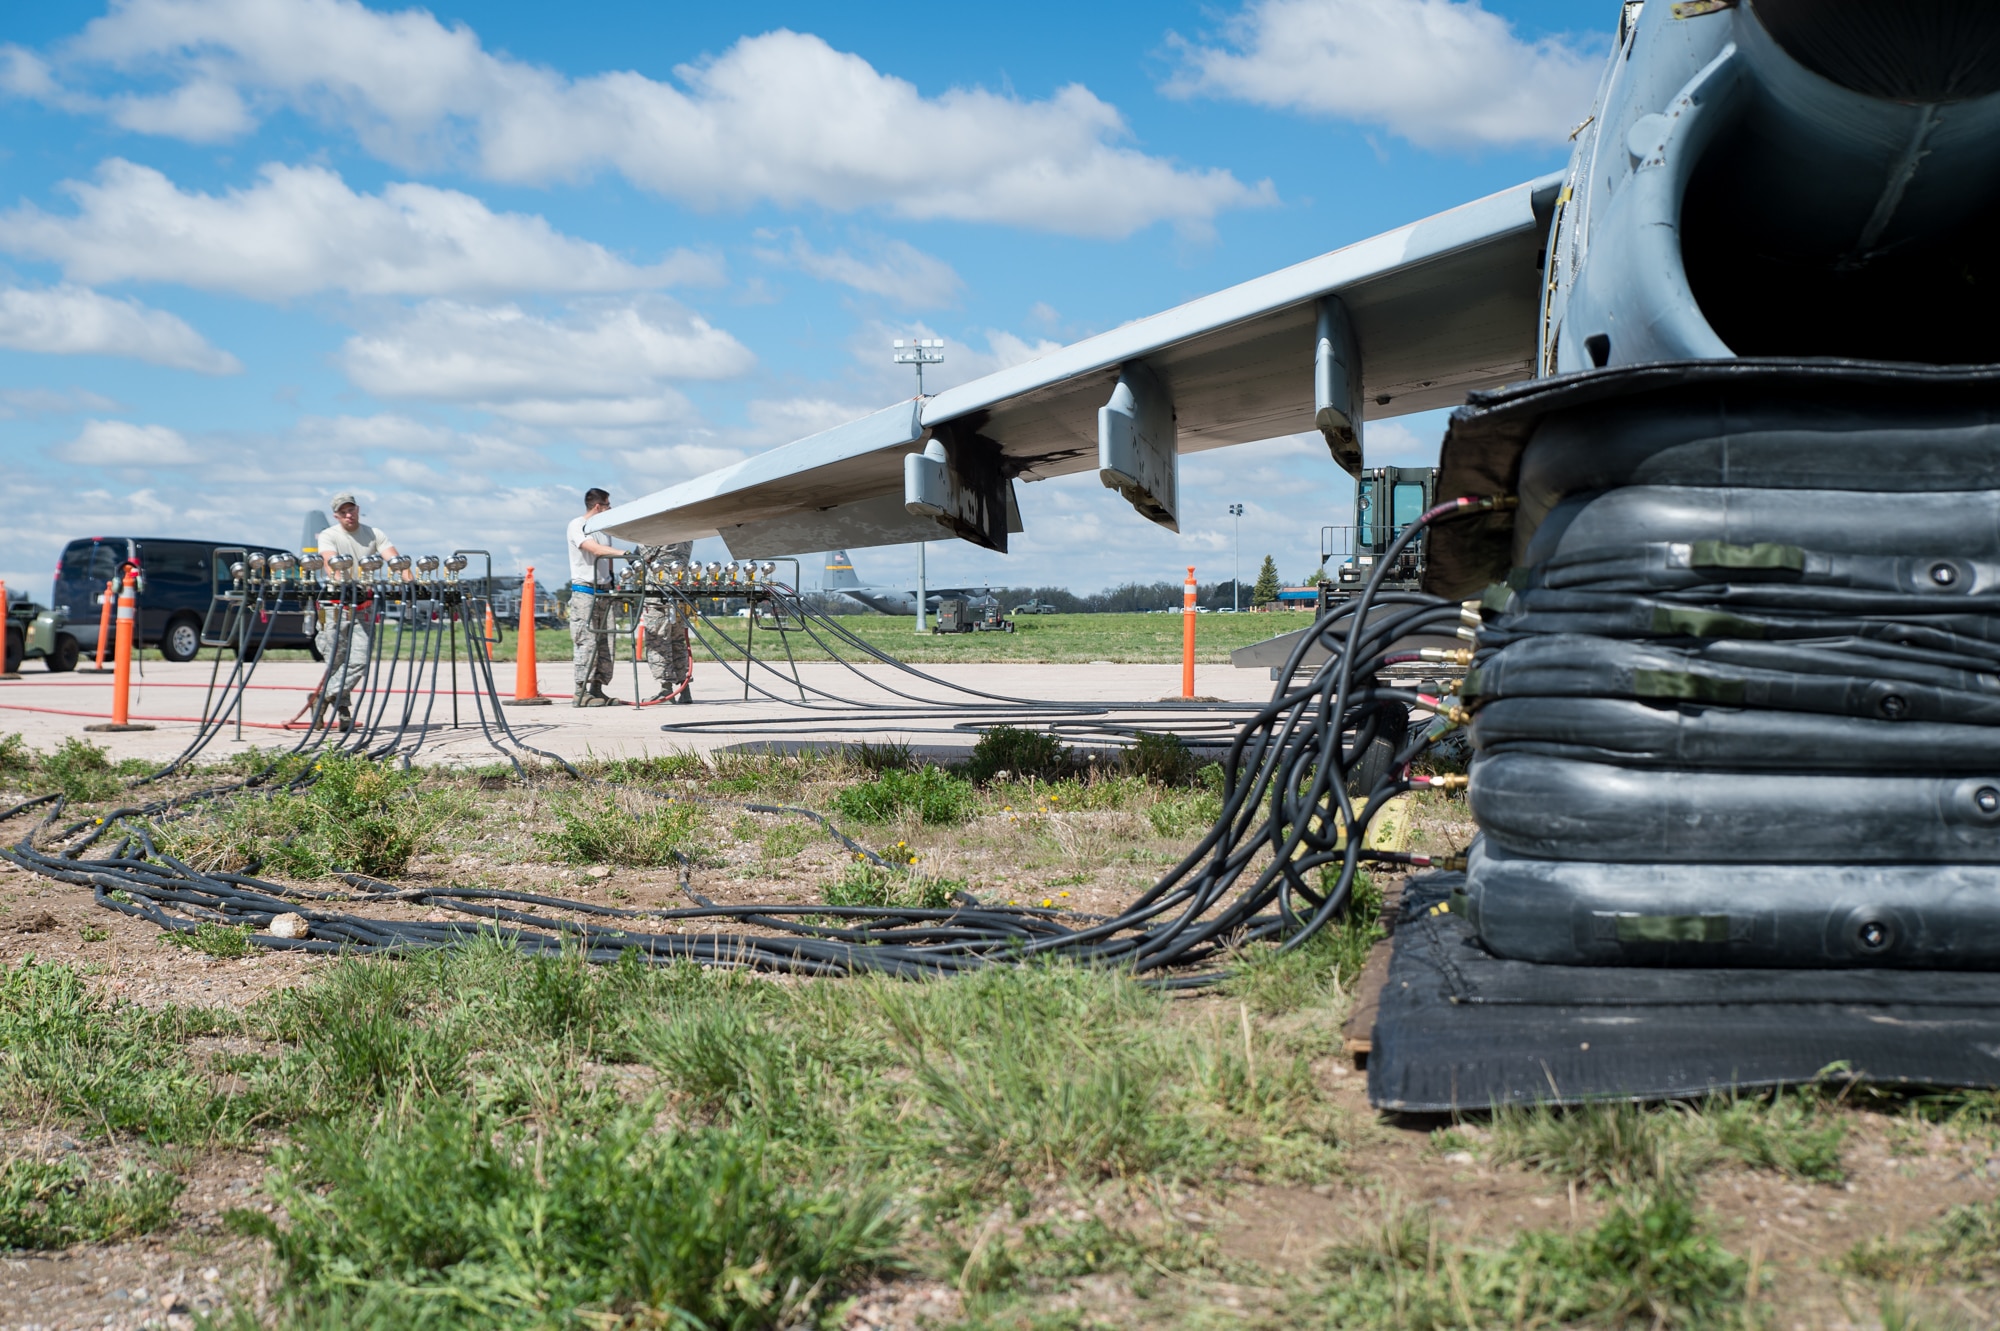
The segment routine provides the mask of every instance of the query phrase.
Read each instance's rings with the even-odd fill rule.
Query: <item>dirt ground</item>
[[[1312,1069],[1342,1127],[1341,1165],[1317,1185],[1281,1186],[1236,1179],[1178,1191],[1124,1190],[1082,1198],[1052,1189],[1036,1199],[1040,1212],[1074,1219],[1092,1213],[1140,1225],[1168,1225],[1211,1244],[1225,1261],[1202,1276],[1165,1274],[1139,1291],[1128,1276],[1083,1276],[1048,1306],[1091,1325],[1284,1324],[1297,1316],[1295,1296],[1324,1249],[1360,1232],[1398,1205],[1433,1216],[1440,1239],[1501,1243],[1514,1231],[1589,1227],[1602,1213],[1589,1191],[1517,1166],[1487,1164],[1479,1148],[1487,1129],[1471,1121],[1442,1138],[1440,1121],[1387,1119],[1368,1108],[1365,1082],[1331,1033]],[[1819,1185],[1734,1167],[1705,1174],[1698,1195],[1720,1240],[1752,1262],[1754,1286],[1777,1328],[1880,1328],[1881,1288],[1838,1274],[1836,1260],[1861,1240],[1917,1232],[1955,1205],[1994,1198],[2000,1187],[2000,1137],[1920,1121],[1890,1108],[1844,1106],[1846,1182]],[[255,1303],[270,1274],[261,1244],[230,1235],[221,1218],[228,1208],[261,1206],[266,1157],[256,1150],[185,1155],[170,1163],[187,1180],[175,1226],[142,1241],[0,1256],[0,1328],[181,1328],[232,1298]],[[1178,840],[1159,836],[1140,809],[1067,812],[1031,794],[1017,807],[1007,804],[955,829],[908,822],[856,830],[870,846],[905,842],[926,870],[959,878],[982,897],[1094,913],[1113,913],[1177,857]],[[0,863],[0,962],[12,967],[30,956],[76,966],[101,996],[128,1003],[246,1006],[329,963],[309,954],[261,951],[228,961],[161,944],[153,926],[93,905],[87,892]],[[552,864],[534,848],[542,793],[512,787],[486,798],[481,819],[417,862],[401,882],[507,887],[639,908],[684,906],[675,871]],[[793,854],[770,854],[770,833],[799,821],[717,805],[708,813],[710,856],[692,878],[693,889],[725,903],[809,903],[854,857],[817,831]],[[957,1289],[914,1279],[879,1283],[854,1299],[847,1327],[950,1326],[962,1312]],[[1990,1287],[1923,1290],[1925,1306],[1963,1325],[2000,1325],[2000,1298]],[[1468,830],[1462,805],[1429,798],[1414,807],[1415,849],[1448,850],[1461,845]],[[35,1123],[0,1126],[10,1156],[114,1152]],[[1212,996],[1183,1000],[1188,1020],[1235,1020],[1234,1001]],[[450,918],[427,905],[371,904],[372,914]],[[10,844],[26,830],[26,818],[0,827]]]

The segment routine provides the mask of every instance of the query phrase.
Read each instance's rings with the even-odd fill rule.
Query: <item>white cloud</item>
[[[1228,21],[1223,42],[1204,46],[1173,38],[1186,64],[1164,89],[1179,96],[1205,95],[1379,125],[1421,146],[1464,148],[1557,143],[1588,111],[1600,70],[1602,43],[1551,37],[1526,42],[1515,35],[1506,19],[1483,9],[1478,0],[1258,0]]]
[[[120,412],[127,409],[115,400],[87,390],[77,389],[66,392],[44,388],[0,390],[0,419],[72,414],[85,411],[100,412]]]
[[[699,207],[740,207],[762,202],[1001,223],[1072,234],[1119,237],[1162,220],[1201,229],[1221,210],[1273,202],[1270,183],[1248,186],[1226,171],[1185,168],[1135,149],[1121,113],[1078,84],[1037,100],[966,87],[931,96],[810,34],[781,30],[743,38],[718,56],[679,66],[673,83],[623,71],[578,78],[487,51],[469,26],[446,26],[422,9],[382,13],[351,0],[128,0],[88,25],[64,53],[74,66],[98,63],[177,78],[185,85],[224,83],[260,106],[284,106],[351,127],[371,152],[411,167],[461,159],[489,179],[540,184],[614,169],[639,186]],[[229,107],[205,92],[183,116],[130,127],[170,134],[212,133],[228,122]],[[12,87],[55,104],[74,97],[21,55],[13,65]]]
[[[793,230],[787,249],[762,248],[756,252],[763,261],[795,268],[821,280],[842,284],[867,294],[882,296],[906,308],[931,308],[953,304],[964,290],[961,278],[949,264],[900,240],[875,238],[869,243],[870,257],[859,257],[842,248],[827,253],[814,249],[800,232]],[[761,238],[776,239],[775,233],[761,233]]]
[[[136,132],[167,136],[202,143],[227,141],[255,128],[255,120],[234,88],[224,83],[198,77],[159,96],[120,96],[109,103],[110,118],[121,127]]]
[[[342,347],[341,362],[356,385],[381,397],[470,403],[534,425],[635,425],[687,418],[693,409],[668,381],[731,378],[750,371],[754,356],[731,335],[661,297],[633,304],[579,303],[562,319],[544,318],[511,305],[488,307],[445,301],[428,301],[381,330],[353,337]]]
[[[112,298],[80,286],[65,284],[46,289],[0,288],[0,347],[49,354],[118,356],[211,375],[237,374],[244,368],[235,356],[215,348],[181,318],[128,299]]]
[[[803,438],[861,418],[881,409],[880,404],[873,406],[854,406],[827,398],[756,399],[748,404],[747,412],[753,436],[764,441],[757,446],[769,447]]]
[[[630,264],[599,245],[563,235],[538,216],[493,212],[470,194],[413,183],[390,184],[378,195],[355,193],[333,170],[266,164],[256,185],[218,195],[181,190],[160,171],[113,157],[100,165],[94,182],[66,181],[58,188],[78,203],[75,215],[57,215],[27,204],[0,216],[0,249],[58,263],[72,280],[94,283],[126,281],[170,282],[264,299],[282,299],[330,289],[370,295],[441,295],[531,291],[585,292],[620,291],[721,277],[715,260],[681,251],[650,267]]]
[[[186,466],[202,461],[180,432],[161,425],[138,425],[123,421],[94,419],[86,422],[75,438],[57,447],[57,456],[64,461],[87,466],[134,468]]]

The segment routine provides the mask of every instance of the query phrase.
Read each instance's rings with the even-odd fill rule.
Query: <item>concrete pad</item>
[[[711,661],[696,664],[692,705],[573,709],[569,699],[570,663],[541,662],[537,673],[545,696],[564,690],[546,706],[504,708],[505,720],[522,743],[569,758],[655,756],[678,752],[896,741],[941,758],[970,749],[981,725],[1059,722],[1056,729],[1087,750],[1100,723],[1142,721],[1151,729],[1171,729],[1199,747],[1227,742],[1242,714],[1234,707],[1159,709],[1157,703],[1178,698],[1181,672],[1178,664],[953,664],[922,667],[938,684],[880,663],[850,669],[837,663],[802,663],[798,668],[809,702],[802,707],[793,681],[758,669],[749,702],[740,676]],[[147,660],[131,686],[130,720],[153,724],[153,731],[85,735],[85,727],[111,717],[113,684],[109,675],[51,674],[30,666],[18,681],[0,682],[0,734],[19,731],[31,746],[47,751],[69,737],[88,737],[119,759],[169,760],[195,737],[215,663],[207,659],[181,664]],[[234,716],[203,753],[210,760],[248,749],[290,748],[306,734],[298,717],[324,668],[307,661],[271,661],[258,666],[244,695],[240,741]],[[412,735],[424,733],[419,761],[476,766],[501,760],[481,729],[470,669],[460,663],[455,727],[448,670],[432,702],[428,685],[420,689]],[[1262,704],[1272,688],[1262,672],[1212,665],[1196,667],[1196,695],[1225,704]],[[997,698],[1069,704],[1123,703],[1095,715],[1058,717]],[[503,700],[514,691],[514,664],[497,663],[494,678]],[[388,731],[401,719],[405,695],[400,690],[387,698]],[[611,691],[635,697],[631,669],[623,664]],[[996,696],[983,699],[944,685]]]

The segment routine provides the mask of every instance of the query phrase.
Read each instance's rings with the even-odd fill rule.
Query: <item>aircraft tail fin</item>
[[[845,550],[826,552],[821,583],[823,590],[834,591],[858,587],[862,584],[855,571],[852,560]]]
[[[301,553],[316,553],[319,534],[332,524],[324,512],[316,510],[306,514],[300,547]]]

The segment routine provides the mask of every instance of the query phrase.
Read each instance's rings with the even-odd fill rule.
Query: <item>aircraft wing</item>
[[[1360,421],[1458,404],[1467,392],[1528,378],[1534,374],[1543,244],[1563,177],[1559,172],[1229,288],[924,399],[912,400],[613,509],[604,528],[616,537],[652,543],[721,534],[736,557],[961,536],[1000,551],[1020,524],[1011,483],[1095,469],[1151,519],[1173,527],[1177,455],[1321,428],[1341,465],[1358,470]]]

